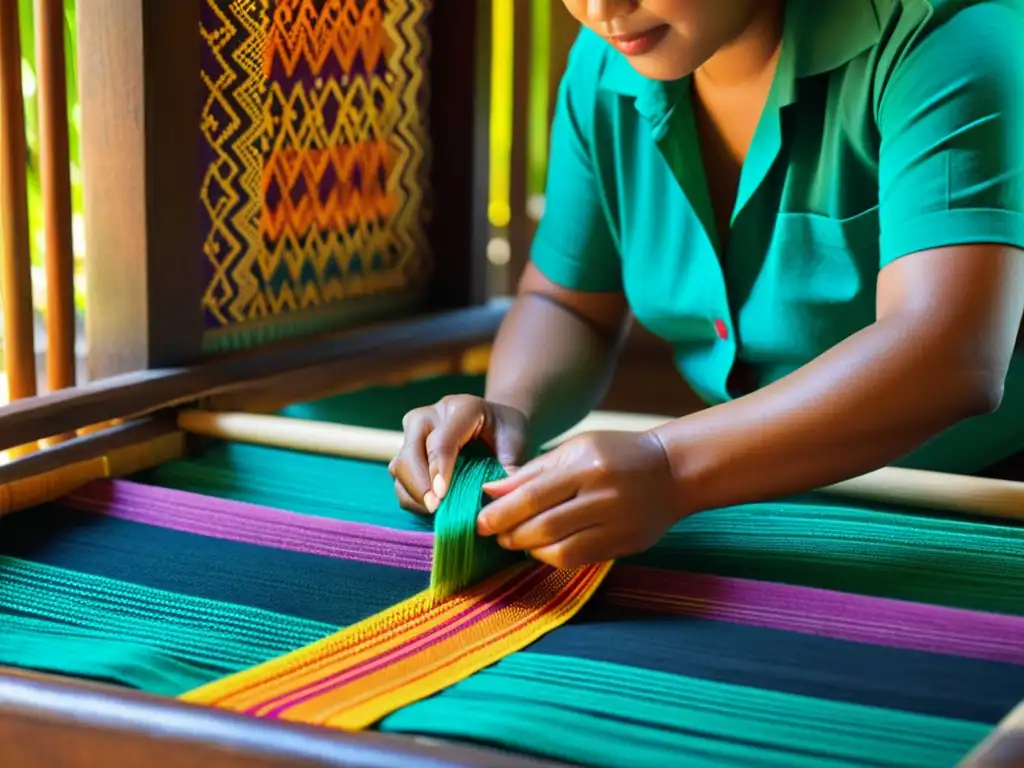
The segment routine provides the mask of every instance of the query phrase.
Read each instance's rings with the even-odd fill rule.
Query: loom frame
[[[563,764],[500,751],[439,740],[365,732],[355,734],[272,721],[259,721],[166,698],[56,675],[0,667],[0,754],[18,756],[19,765],[75,768],[128,759],[153,767],[199,763],[211,768],[309,766],[354,766],[380,768],[415,765],[461,768],[552,768]],[[295,343],[284,350],[251,352],[237,360],[123,376],[0,408],[0,440],[19,442],[25,434],[62,434],[68,424],[95,423],[109,418],[122,421],[36,451],[0,467],[0,489],[127,449],[143,454],[152,442],[181,433],[176,424],[174,403],[191,403],[212,392],[271,391],[282,398],[281,384],[297,371],[311,370],[316,374],[309,386],[365,386],[370,380],[405,380],[426,365],[434,370],[459,371],[466,354],[490,340],[506,308],[499,304]],[[68,489],[55,481],[47,489],[51,501]],[[129,411],[149,405],[148,415],[136,416]],[[183,453],[195,443],[182,439]],[[44,745],[40,751],[26,750],[26,745]]]
[[[0,409],[0,443],[13,442],[6,427],[10,417],[15,436],[59,434],[74,426],[112,418],[126,421],[53,445],[0,467],[0,489],[128,448],[142,453],[154,440],[181,434],[175,421],[176,405],[200,402],[214,394],[245,399],[254,396],[287,399],[297,393],[289,383],[296,371],[323,371],[301,390],[316,398],[322,388],[358,388],[371,382],[413,379],[424,365],[436,372],[458,372],[467,355],[490,340],[506,309],[499,304],[296,343],[286,350],[256,351],[234,360],[126,376],[95,384],[86,390],[62,392]],[[0,754],[14,754],[30,740],[47,745],[37,765],[74,767],[92,765],[96,758],[113,761],[131,754],[149,766],[180,765],[185,758],[215,768],[252,765],[270,768],[300,765],[389,766],[413,764],[500,768],[558,765],[496,751],[471,748],[446,742],[372,733],[351,734],[268,721],[249,722],[224,712],[62,677],[0,667]],[[1024,744],[1019,727],[996,729],[962,765],[972,768],[992,768],[1024,762]],[[89,700],[103,703],[103,716],[87,716],[75,708]],[[63,495],[57,482],[50,499]],[[282,360],[293,367],[281,369]]]
[[[371,733],[356,734],[279,722],[268,722],[144,694],[130,693],[104,685],[0,668],[0,747],[5,757],[21,768],[90,768],[96,765],[145,765],[153,768],[206,765],[221,768],[295,768],[302,766],[338,766],[366,768],[405,768],[412,765],[428,768],[557,768],[563,764],[482,748],[435,740]]]
[[[197,151],[202,99],[199,74],[202,51],[199,33],[201,0],[92,0],[77,10],[79,84],[83,128],[81,140],[86,228],[88,303],[103,310],[91,312],[87,322],[89,378],[94,380],[128,372],[192,364],[204,359],[202,244],[199,204],[201,172]],[[434,160],[431,173],[432,215],[427,225],[434,266],[424,297],[414,297],[413,312],[436,312],[479,305],[486,295],[487,205],[491,12],[488,0],[448,3],[434,1],[432,15],[429,119]],[[333,327],[357,327],[360,317],[396,317],[409,312],[410,297],[357,299],[351,319],[339,318]]]

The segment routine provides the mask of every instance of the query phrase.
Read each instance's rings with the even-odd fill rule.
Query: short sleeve
[[[608,292],[621,290],[621,266],[617,244],[609,224],[608,210],[596,165],[593,128],[602,51],[584,32],[573,48],[559,90],[552,127],[544,212],[532,245],[531,258],[536,268],[549,279],[566,289],[591,292]]]
[[[876,117],[880,135],[879,174],[880,259],[882,267],[905,255],[928,249],[974,243],[996,243],[1024,248],[1024,13],[1012,3],[995,1],[980,3],[931,3],[932,17],[889,44],[892,65],[878,71]]]

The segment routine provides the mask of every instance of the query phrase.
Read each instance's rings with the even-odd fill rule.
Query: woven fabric
[[[1024,558],[1024,530],[1018,526],[959,520],[808,498],[708,512],[685,521],[650,552],[615,566],[584,609],[521,650],[392,713],[373,726],[382,730],[468,739],[589,765],[672,766],[683,753],[692,766],[954,765],[1016,702],[1024,689]],[[238,446],[219,446],[202,456],[169,465],[131,481],[97,482],[58,503],[0,519],[0,581],[17,589],[0,591],[0,663],[97,678],[171,695],[236,674],[271,669],[300,650],[420,597],[428,589],[434,548],[428,520],[399,511],[384,466]],[[361,420],[374,418],[367,392],[295,409],[320,417],[329,411],[344,420],[347,405],[357,402]],[[428,388],[376,390],[383,399],[379,427],[424,396]],[[320,699],[318,716],[343,728],[374,716],[367,712],[347,724],[338,699]],[[394,678],[372,678],[372,692],[386,691]],[[304,719],[309,712],[292,709],[285,717]]]
[[[503,572],[440,603],[430,590],[344,631],[286,656],[184,695],[184,700],[255,715],[354,730],[368,727],[392,711],[444,689],[531,643],[571,618],[591,598],[611,564],[560,572],[544,566],[519,566]]]
[[[425,233],[430,149],[426,110],[429,0],[201,0],[201,80],[205,94],[200,123],[203,176],[198,204],[202,215],[206,288],[202,300],[208,349],[236,347],[322,326],[355,297],[406,292],[423,281],[430,265]]]

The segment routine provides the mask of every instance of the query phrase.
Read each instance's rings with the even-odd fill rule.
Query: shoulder
[[[978,82],[1024,83],[1024,44],[1024,0],[873,0],[881,31],[875,51],[874,83],[877,97],[883,98],[894,78],[901,77],[935,82],[945,80],[952,84],[966,80]]]

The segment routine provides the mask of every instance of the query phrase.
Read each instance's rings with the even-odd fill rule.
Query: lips
[[[639,33],[615,35],[608,38],[611,45],[626,56],[638,56],[646,54],[655,48],[664,38],[668,30],[667,25],[661,25]]]

